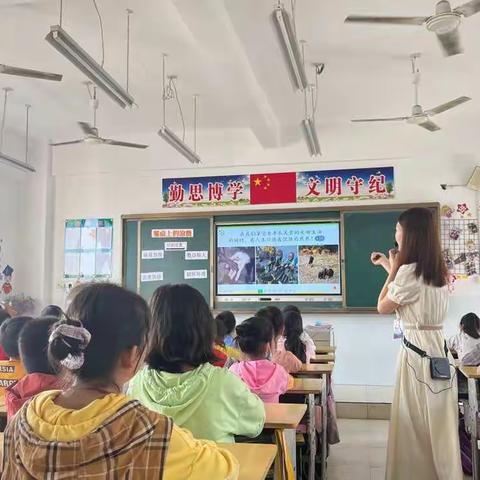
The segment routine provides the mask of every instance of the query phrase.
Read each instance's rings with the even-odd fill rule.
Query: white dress
[[[386,480],[463,480],[459,445],[457,391],[456,377],[452,367],[452,381],[431,380],[429,359],[423,358],[402,344],[399,354],[388,442]],[[415,264],[401,266],[395,279],[389,286],[388,298],[400,305],[397,312],[400,318],[406,339],[433,357],[445,356],[443,330],[421,330],[425,326],[442,326],[448,305],[448,287],[440,288],[426,285],[422,279],[415,276]]]

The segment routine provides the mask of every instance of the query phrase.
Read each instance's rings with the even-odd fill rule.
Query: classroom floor
[[[338,419],[341,443],[331,447],[328,462],[328,480],[345,480],[349,479],[360,480],[384,480],[388,431],[388,421],[378,420],[364,420]],[[465,480],[472,478],[464,476]]]
[[[338,419],[341,443],[331,446],[328,462],[328,480],[344,480],[348,479],[363,480],[384,480],[388,431],[388,421],[378,420],[362,420]]]

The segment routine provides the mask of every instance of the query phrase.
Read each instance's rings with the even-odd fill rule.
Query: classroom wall
[[[47,259],[51,253],[48,243],[50,237],[48,226],[53,218],[53,205],[47,203],[47,195],[52,186],[51,177],[51,159],[45,142],[32,139],[30,143],[30,160],[37,170],[37,173],[27,173],[6,165],[0,161],[0,239],[3,239],[2,265],[9,264],[14,268],[13,283],[14,293],[23,293],[32,297],[42,304],[51,296],[51,261]],[[8,132],[4,143],[6,152],[18,158],[23,160],[24,137],[13,132]]]
[[[476,146],[459,140],[456,144],[444,136],[434,137],[409,127],[395,129],[385,128],[382,135],[368,136],[365,130],[334,126],[320,136],[326,155],[313,161],[308,158],[304,144],[300,143],[276,150],[263,150],[248,130],[200,131],[199,149],[206,163],[193,167],[155,135],[128,135],[127,139],[150,143],[150,149],[140,152],[103,146],[82,146],[54,150],[53,173],[55,180],[55,209],[53,242],[53,276],[51,283],[53,300],[61,303],[64,299],[64,291],[56,285],[62,280],[63,264],[63,223],[66,218],[103,217],[114,217],[114,280],[121,280],[121,214],[162,212],[161,184],[162,177],[281,171],[321,168],[341,168],[383,165],[394,165],[396,178],[396,198],[390,203],[431,202],[452,203],[467,202],[473,210],[475,203],[475,194],[463,188],[441,191],[439,183],[461,184],[465,182],[478,160],[475,154]],[[392,340],[392,317],[373,315],[332,315],[306,315],[306,322],[327,321],[334,325],[338,351],[335,374],[337,400],[390,402],[399,343]],[[460,315],[467,310],[480,311],[478,304],[480,285],[470,280],[456,285],[446,327],[447,333],[454,332]]]

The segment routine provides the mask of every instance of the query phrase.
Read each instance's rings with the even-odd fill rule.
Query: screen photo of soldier
[[[257,284],[298,284],[298,249],[294,246],[277,247],[271,246],[264,246],[260,247],[256,247],[256,272]]]

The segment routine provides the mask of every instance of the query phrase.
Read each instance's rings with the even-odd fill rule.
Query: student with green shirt
[[[210,362],[215,360],[213,349],[215,334],[215,323],[207,303],[198,291],[187,285],[168,285],[158,288],[152,298],[151,304],[153,319],[152,337],[146,361],[146,367],[139,372],[130,383],[129,394],[138,400],[150,409],[173,418],[176,424],[190,430],[196,438],[206,439],[222,443],[232,443],[235,435],[255,437],[261,433],[265,419],[264,403],[237,377],[227,370],[213,366]]]

